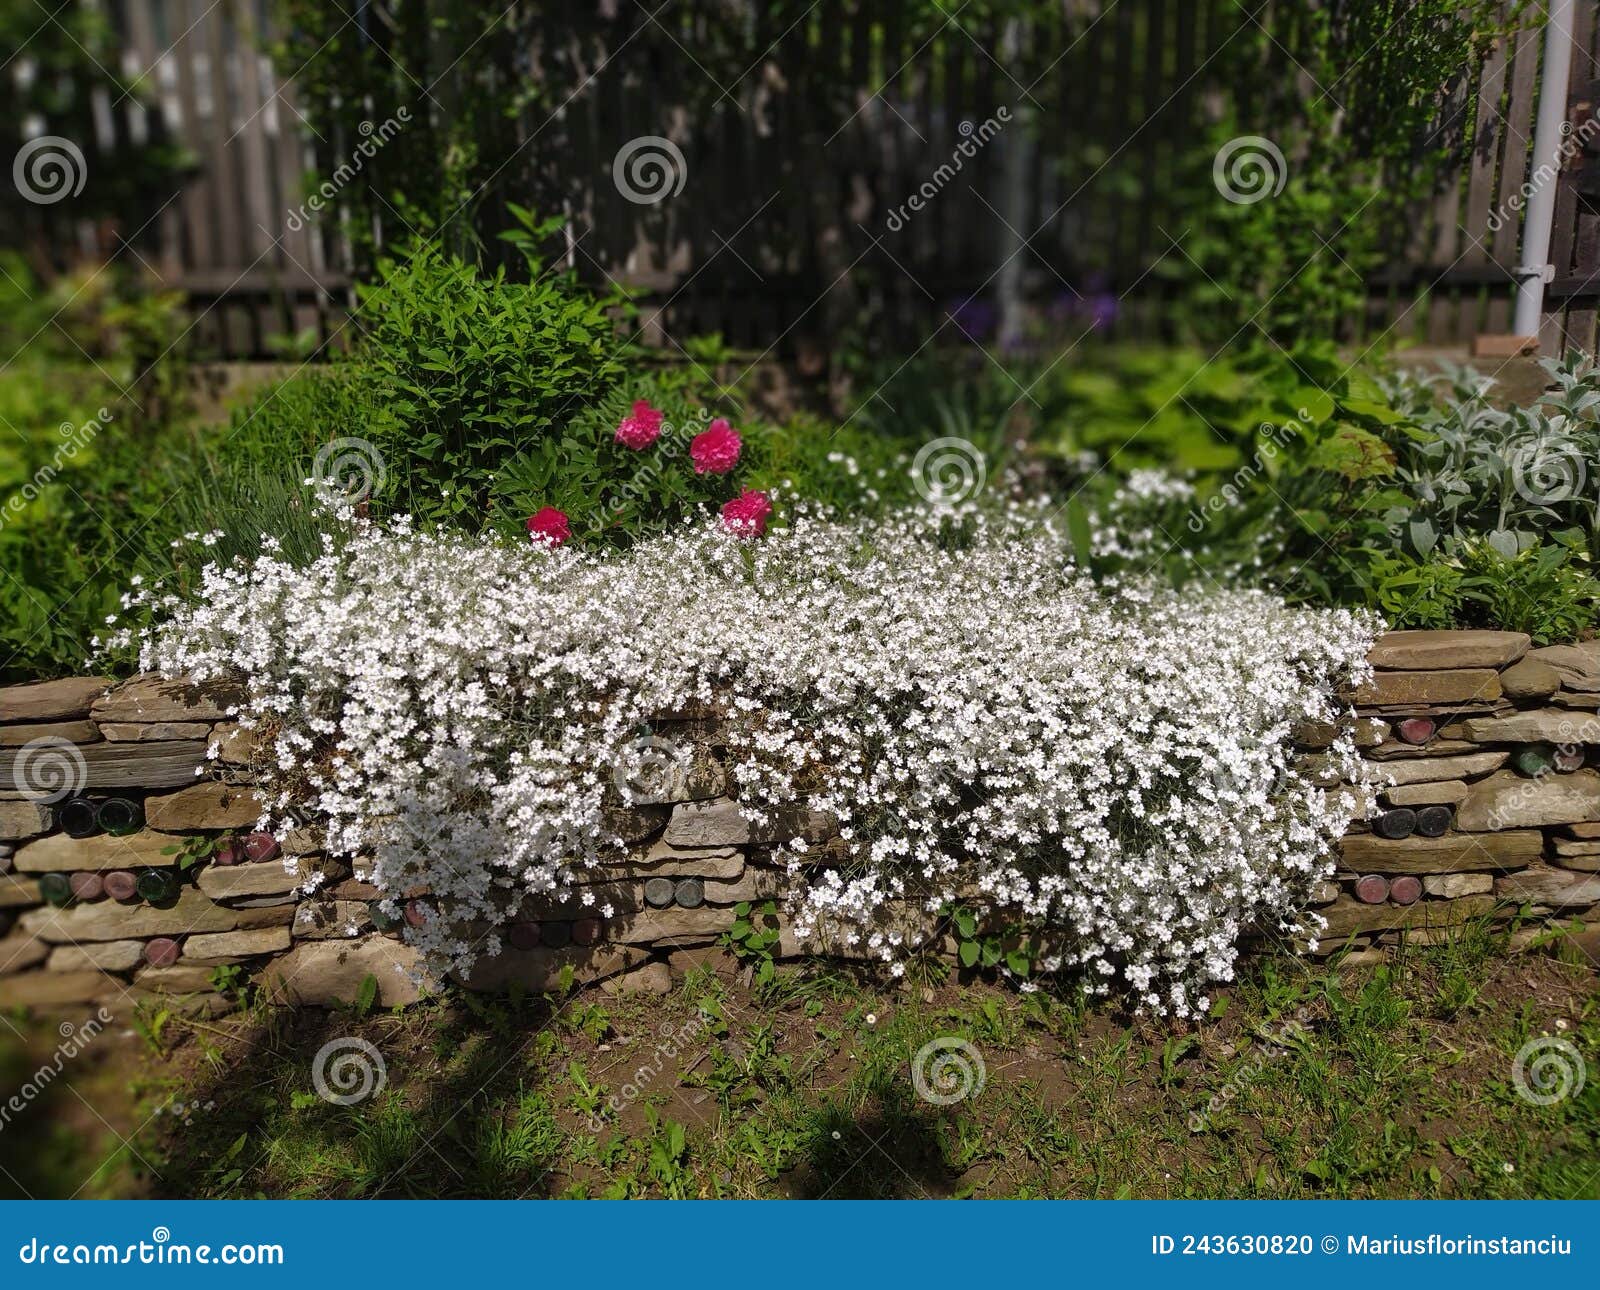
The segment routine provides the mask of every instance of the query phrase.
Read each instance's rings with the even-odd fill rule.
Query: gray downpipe
[[[1512,331],[1518,336],[1537,337],[1540,332],[1546,284],[1553,278],[1554,268],[1550,261],[1550,248],[1557,194],[1557,179],[1562,163],[1563,125],[1566,119],[1571,59],[1574,0],[1550,0],[1548,20],[1544,35],[1544,53],[1533,150],[1531,188],[1523,224],[1520,263],[1513,272],[1518,282]]]

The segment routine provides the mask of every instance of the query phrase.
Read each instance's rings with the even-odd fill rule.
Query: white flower
[[[425,889],[436,915],[403,933],[437,965],[466,968],[530,902],[570,898],[587,869],[624,849],[613,825],[615,751],[660,713],[716,700],[727,710],[728,765],[737,794],[757,823],[797,804],[836,818],[846,855],[806,850],[798,837],[773,854],[796,883],[789,914],[798,935],[821,929],[897,968],[921,945],[895,922],[895,911],[962,905],[1039,931],[1038,971],[1089,970],[1104,989],[1131,989],[1147,1006],[1187,1014],[1207,983],[1231,978],[1239,936],[1248,925],[1295,927],[1311,885],[1326,874],[1348,810],[1297,768],[1289,733],[1296,721],[1334,719],[1336,686],[1359,675],[1377,625],[1364,614],[1293,609],[1262,593],[1169,588],[1129,578],[1098,587],[1070,561],[1068,540],[1039,508],[983,513],[969,507],[952,516],[909,513],[871,524],[842,524],[803,512],[758,543],[733,541],[714,525],[681,526],[622,555],[553,550],[357,520],[301,569],[269,542],[251,564],[207,565],[193,604],[143,588],[132,597],[156,622],[138,638],[143,666],[172,675],[242,682],[241,718],[273,732],[262,769],[273,825],[286,832],[293,806],[323,826],[329,852],[358,858],[389,899]],[[1349,773],[1357,757],[1348,737],[1325,754],[1333,770]]]

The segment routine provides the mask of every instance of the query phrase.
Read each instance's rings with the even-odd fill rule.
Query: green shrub
[[[584,411],[618,391],[625,375],[613,314],[618,300],[593,296],[579,289],[568,274],[546,274],[534,253],[527,254],[529,282],[512,282],[503,268],[485,276],[473,263],[423,240],[402,255],[380,261],[378,281],[360,290],[357,319],[362,336],[351,367],[364,418],[360,428],[327,428],[329,433],[370,438],[383,456],[389,480],[384,506],[426,518],[477,528],[489,518],[498,476],[513,465],[520,482],[550,481],[569,471],[584,473],[594,485],[595,464],[583,459],[583,442],[572,430]],[[531,239],[543,230],[521,211],[522,227]]]

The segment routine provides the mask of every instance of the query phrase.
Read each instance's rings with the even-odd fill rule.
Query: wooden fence
[[[1161,260],[1184,218],[1166,194],[1187,134],[1201,110],[1202,73],[1224,38],[1224,0],[1064,0],[1052,28],[1028,31],[1026,56],[1009,59],[1002,31],[992,44],[952,30],[918,46],[896,0],[821,0],[799,26],[766,33],[760,3],[750,7],[759,47],[781,51],[786,81],[755,65],[713,116],[685,134],[664,87],[693,61],[693,6],[667,6],[661,18],[606,0],[565,6],[581,39],[586,22],[642,55],[613,70],[609,62],[562,111],[567,146],[558,175],[543,178],[573,228],[571,262],[582,273],[643,289],[650,329],[663,344],[715,331],[735,346],[807,359],[858,318],[900,344],[919,344],[933,328],[954,325],[983,336],[994,321],[984,300],[1004,274],[1042,313],[1093,319],[1127,335],[1161,330]],[[303,217],[307,175],[323,180],[349,159],[357,140],[315,139],[301,121],[293,91],[265,54],[269,0],[106,0],[124,45],[123,74],[135,75],[166,130],[190,149],[199,168],[144,229],[122,231],[129,246],[192,301],[199,347],[225,357],[265,357],[277,337],[310,331],[318,344],[337,340],[348,307],[349,250],[339,227]],[[1536,20],[1495,47],[1482,69],[1469,164],[1414,222],[1415,239],[1374,281],[1360,331],[1446,345],[1509,329],[1520,228],[1510,203],[1526,181],[1543,43]],[[1545,345],[1594,349],[1600,294],[1600,221],[1573,168],[1562,173]],[[689,181],[672,200],[651,206],[618,197],[611,160],[628,139],[656,134],[683,139]],[[899,231],[891,217],[1004,108],[1027,125],[983,144]],[[1595,101],[1599,0],[1580,0],[1573,101]],[[859,89],[846,100],[819,100],[805,76],[810,58],[849,68]],[[1031,102],[1039,66],[1052,81],[1047,118]],[[146,110],[130,97],[116,108],[125,117]],[[419,91],[413,111],[439,110]],[[1042,146],[1071,136],[1073,149]],[[119,120],[112,142],[134,127]]]

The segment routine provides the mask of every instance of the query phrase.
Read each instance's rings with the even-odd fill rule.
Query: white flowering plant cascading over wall
[[[988,910],[1041,932],[1040,970],[1085,969],[1100,990],[1130,990],[1142,1006],[1185,1013],[1202,1006],[1206,983],[1229,979],[1244,928],[1299,929],[1309,887],[1327,873],[1350,806],[1318,790],[1295,764],[1289,731],[1300,720],[1333,720],[1337,687],[1359,677],[1378,624],[1352,612],[1293,609],[1263,593],[1167,589],[1131,580],[1094,583],[1070,561],[1068,539],[1038,510],[902,515],[869,524],[806,516],[756,542],[695,525],[615,555],[531,548],[362,521],[309,566],[296,569],[270,547],[249,565],[211,566],[187,602],[146,590],[129,600],[154,617],[138,634],[144,666],[174,676],[239,684],[241,718],[265,736],[268,807],[279,830],[308,812],[325,827],[329,851],[357,857],[358,872],[389,895],[428,890],[434,913],[406,934],[439,966],[461,968],[500,949],[500,930],[532,899],[594,896],[576,881],[622,847],[615,826],[617,759],[654,715],[712,703],[726,712],[734,789],[752,820],[769,823],[797,804],[834,816],[845,846],[822,863],[799,838],[775,846],[796,884],[789,912],[797,934],[841,936],[898,968],[911,950],[886,914],[896,908]],[[1334,771],[1355,764],[1348,740],[1326,755]]]

